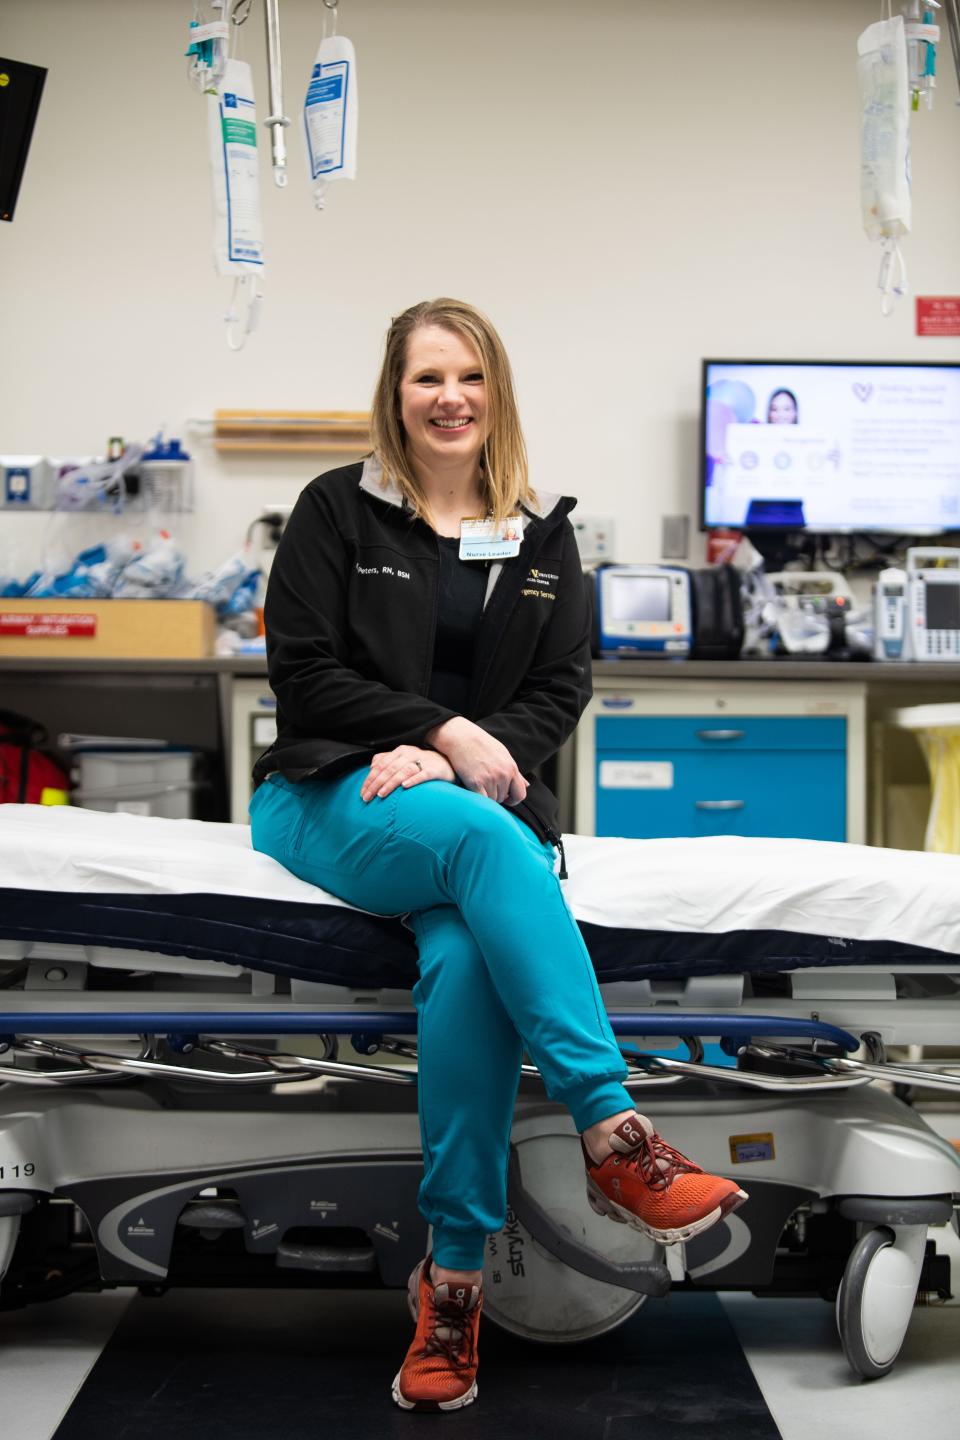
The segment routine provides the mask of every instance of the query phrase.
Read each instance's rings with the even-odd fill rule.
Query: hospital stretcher
[[[429,1240],[415,1202],[421,1171],[416,1103],[415,949],[401,919],[367,915],[302,882],[251,848],[247,827],[59,808],[0,805],[0,1309],[80,1290],[126,1285],[154,1294],[176,1285],[402,1285]],[[508,1225],[487,1243],[486,1313],[517,1335],[566,1342],[605,1332],[670,1287],[818,1295],[835,1302],[842,1346],[857,1375],[881,1376],[895,1363],[917,1295],[949,1294],[949,1260],[935,1253],[927,1228],[957,1222],[960,1158],[907,1103],[915,1087],[960,1092],[960,1066],[891,1059],[894,1048],[960,1045],[960,858],[805,841],[714,838],[637,841],[568,836],[566,896],[587,941],[638,1105],[676,1147],[749,1190],[750,1202],[702,1236],[668,1251],[590,1211],[576,1136],[567,1114],[548,1101],[533,1066],[524,1065],[512,1135]]]

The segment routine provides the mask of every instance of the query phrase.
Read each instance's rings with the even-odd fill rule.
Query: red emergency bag
[[[49,739],[45,726],[16,712],[0,709],[0,803],[41,803],[43,792],[48,789],[68,791],[70,787],[69,775],[56,760],[41,748]]]

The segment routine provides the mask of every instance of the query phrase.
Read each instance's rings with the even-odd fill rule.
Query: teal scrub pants
[[[634,1104],[621,1082],[627,1073],[605,1013],[588,952],[554,875],[554,852],[504,807],[452,783],[432,781],[364,803],[360,796],[365,769],[334,779],[291,783],[276,774],[256,790],[250,809],[254,848],[277,859],[294,874],[373,914],[405,914],[416,936],[420,977],[413,994],[418,1016],[419,1110],[425,1173],[419,1196],[420,1209],[433,1228],[434,1262],[452,1269],[482,1269],[486,1236],[503,1228],[506,1211],[506,1178],[512,1116],[524,1049],[538,1067],[551,1097],[567,1106],[579,1131]]]

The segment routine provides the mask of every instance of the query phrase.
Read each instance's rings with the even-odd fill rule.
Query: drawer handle
[[[700,810],[715,811],[726,811],[739,810],[745,807],[745,800],[699,800],[695,802],[695,808]]]
[[[744,737],[745,733],[742,729],[710,729],[706,730],[699,730],[695,733],[699,739],[710,741],[727,741],[740,739]]]

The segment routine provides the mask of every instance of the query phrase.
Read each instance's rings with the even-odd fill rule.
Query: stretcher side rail
[[[236,1087],[298,1082],[323,1076],[397,1085],[416,1084],[416,1068],[356,1064],[336,1059],[332,1035],[349,1032],[355,1051],[369,1056],[381,1050],[415,1063],[417,1049],[399,1037],[414,1033],[417,1019],[412,1012],[347,1012],[343,1011],[224,1013],[198,1011],[69,1013],[53,1009],[0,1013],[0,1052],[6,1051],[8,1063],[0,1066],[0,1079],[11,1085],[66,1085],[149,1077]],[[859,1047],[854,1036],[825,1022],[770,1016],[735,1017],[677,1013],[611,1012],[613,1030],[621,1036],[684,1038],[691,1058],[685,1061],[625,1048],[629,1087],[660,1086],[695,1080],[784,1093],[808,1093],[869,1083],[883,1067],[849,1071],[810,1066]],[[314,1057],[277,1053],[215,1038],[217,1030],[230,1035],[310,1034],[323,1036],[323,1056]],[[753,1053],[773,1063],[774,1073],[704,1063],[701,1036],[719,1031],[723,1048],[731,1055]],[[117,1054],[93,1044],[71,1045],[52,1040],[53,1036],[129,1036],[131,1029],[141,1036],[138,1054]],[[157,1037],[163,1035],[167,1052],[255,1067],[229,1070],[160,1059]],[[812,1041],[811,1050],[789,1051],[752,1044],[756,1036]],[[776,1074],[776,1064],[782,1055],[788,1069],[803,1061],[806,1073]],[[527,1077],[538,1077],[536,1066],[524,1065]]]
[[[414,1009],[399,1011],[324,1010],[194,1011],[183,1009],[85,1011],[72,1013],[60,1007],[47,1010],[0,1010],[0,1045],[18,1034],[98,1034],[163,1033],[187,1044],[197,1034],[347,1033],[356,1038],[360,1051],[385,1035],[415,1035],[418,1023]],[[858,1049],[860,1042],[846,1030],[815,1019],[761,1015],[737,1016],[678,1012],[616,1011],[608,1015],[615,1032],[622,1035],[682,1037],[719,1034],[728,1052],[735,1055],[737,1047],[755,1036],[805,1037],[830,1043],[846,1053]]]

